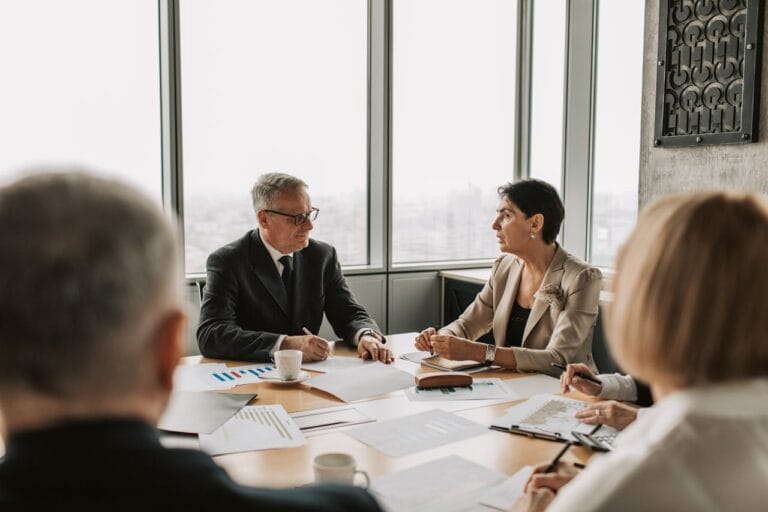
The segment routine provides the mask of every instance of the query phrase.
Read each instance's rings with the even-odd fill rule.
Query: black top
[[[0,510],[109,510],[236,510],[272,510],[289,511],[312,510],[380,511],[375,501],[366,491],[348,486],[318,486],[279,490],[247,487],[235,483],[208,455],[196,450],[168,449],[162,447],[155,430],[147,424],[136,420],[103,419],[98,421],[75,422],[44,429],[15,434],[8,439],[5,461],[0,462]]]
[[[531,310],[520,306],[518,302],[515,300],[509,319],[506,336],[506,346],[513,346],[520,347],[522,343],[525,327],[529,317]]]

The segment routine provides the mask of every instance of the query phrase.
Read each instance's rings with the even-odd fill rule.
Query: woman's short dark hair
[[[565,214],[563,204],[555,188],[543,181],[529,178],[517,181],[513,183],[508,183],[498,188],[499,197],[505,197],[514,204],[528,217],[540,213],[544,218],[544,225],[542,231],[542,239],[548,244],[554,242],[559,232]]]

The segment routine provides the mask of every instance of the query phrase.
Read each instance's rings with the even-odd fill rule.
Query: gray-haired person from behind
[[[186,319],[181,298],[182,275],[180,254],[173,226],[152,201],[126,185],[81,173],[36,174],[0,189],[0,414],[7,453],[0,464],[0,510],[35,510],[52,506],[63,509],[193,509],[240,506],[270,510],[380,510],[373,498],[364,491],[350,487],[321,487],[287,490],[258,489],[238,485],[206,455],[200,451],[162,448],[154,427],[166,405],[183,343]]]

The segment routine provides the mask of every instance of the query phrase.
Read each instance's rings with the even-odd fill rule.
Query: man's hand
[[[566,370],[560,376],[561,391],[566,394],[570,389],[574,389],[584,394],[591,396],[595,396],[599,395],[602,389],[602,385],[583,379],[575,374],[582,373],[592,377],[595,376],[591,369],[583,363],[575,363],[573,364],[568,364]]]
[[[365,335],[360,338],[358,342],[357,352],[362,359],[369,359],[381,361],[386,364],[390,364],[394,359],[392,352],[379,341],[375,338],[371,336]]]
[[[485,357],[485,350],[486,344],[482,343],[473,342],[469,340],[451,335],[445,335],[435,334],[430,337],[430,342],[435,353],[447,359],[454,360],[473,360],[483,362]]]
[[[301,350],[303,354],[302,358],[303,362],[324,360],[330,355],[330,347],[327,340],[321,337],[313,335],[305,335],[303,336],[287,336],[283,341],[280,349],[292,349]]]
[[[423,351],[428,351],[432,352],[433,350],[430,338],[437,333],[436,329],[432,327],[428,327],[416,336],[415,341],[415,346],[418,350]]]
[[[637,419],[637,408],[612,400],[597,402],[589,405],[575,414],[575,417],[581,421],[588,424],[604,424],[612,427],[618,430],[622,430]]]

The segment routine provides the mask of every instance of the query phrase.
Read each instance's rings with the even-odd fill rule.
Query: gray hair
[[[281,192],[291,190],[304,189],[308,188],[307,184],[302,180],[286,173],[273,172],[260,175],[251,190],[254,212],[257,213],[261,210],[274,208],[275,205]]]
[[[152,370],[146,363],[150,349],[149,343],[161,317],[180,304],[181,288],[180,254],[173,226],[153,202],[133,189],[115,181],[79,173],[35,174],[0,189],[0,376],[0,394],[37,394],[66,399],[102,394],[129,391],[145,386]]]

